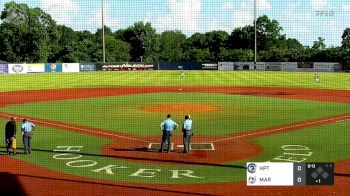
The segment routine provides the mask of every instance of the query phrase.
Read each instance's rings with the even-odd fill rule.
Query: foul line
[[[255,133],[250,133],[232,137],[222,139],[218,140],[210,141],[212,143],[224,141],[229,140],[246,137],[250,136],[263,134],[266,133],[274,132],[279,131],[285,129],[300,127],[306,126],[307,125],[311,125],[320,123],[335,120],[340,120],[335,122],[339,122],[349,120],[348,118],[350,117],[350,116],[344,116],[342,117],[332,118],[328,119],[320,120],[312,122],[305,123],[293,125],[285,127],[278,128],[270,130],[263,131]]]
[[[70,129],[83,131],[93,133],[110,136],[126,139],[130,140],[146,142],[146,143],[150,143],[150,141],[139,139],[129,137],[116,134],[108,133],[97,131],[95,131],[83,128],[75,127],[70,126],[66,125],[59,124],[42,121],[33,119],[33,120],[30,121],[37,122],[40,124],[45,124],[53,126],[61,127],[66,129]],[[12,115],[0,114],[0,116],[9,118],[16,115]]]
[[[344,120],[339,120],[335,122],[340,122],[349,121],[350,119],[342,119]]]

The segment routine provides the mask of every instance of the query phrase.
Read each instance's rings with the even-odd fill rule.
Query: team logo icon
[[[51,67],[51,70],[55,71],[57,67],[57,65],[55,64],[51,64],[50,69]]]
[[[249,176],[248,181],[250,184],[254,184],[256,181],[256,177],[254,176],[255,177]]]
[[[256,171],[257,165],[253,163],[250,163],[247,168],[248,172],[251,173],[255,173]]]
[[[24,68],[23,67],[22,65],[16,64],[17,65],[13,65],[12,68],[13,72],[18,73],[22,72]]]

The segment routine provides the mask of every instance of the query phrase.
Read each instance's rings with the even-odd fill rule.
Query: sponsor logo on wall
[[[8,73],[13,74],[24,74],[28,72],[28,66],[25,64],[8,64]]]
[[[28,73],[41,73],[45,72],[45,64],[43,63],[38,63],[34,64],[27,64],[28,68]]]
[[[6,64],[0,64],[0,74],[8,74],[8,65]]]
[[[83,64],[80,64],[80,71],[83,72],[92,72],[96,71],[96,64],[94,63],[87,63]]]
[[[49,63],[45,64],[45,72],[62,72],[62,64],[58,63]]]
[[[103,71],[123,71],[130,70],[128,71],[145,70],[152,70],[154,69],[154,65],[152,64],[146,64],[134,63],[132,64],[127,63],[123,64],[119,64],[103,65],[102,68]]]
[[[80,63],[64,63],[62,66],[62,72],[78,72],[80,71],[79,64]]]

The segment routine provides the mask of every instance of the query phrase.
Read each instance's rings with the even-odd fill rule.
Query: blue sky
[[[206,32],[214,30],[224,30],[231,33],[234,28],[247,25],[253,23],[253,4],[254,0],[105,0],[105,24],[114,30],[128,27],[137,21],[151,22],[158,32],[177,29],[188,35],[198,32]],[[313,42],[319,37],[325,38],[326,46],[339,46],[341,43],[341,37],[345,28],[350,27],[350,0],[257,0],[257,16],[266,15],[270,18],[277,20],[283,28],[283,32],[289,38],[295,38],[302,42],[302,44],[312,46]],[[50,14],[60,24],[71,27],[76,30],[88,30],[93,32],[101,26],[101,0],[16,0],[17,3],[25,3],[32,7],[39,7]],[[4,4],[12,0],[1,0],[0,5],[0,9],[3,10]]]

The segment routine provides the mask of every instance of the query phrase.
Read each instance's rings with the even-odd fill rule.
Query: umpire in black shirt
[[[10,154],[9,149],[12,148],[13,148],[13,152],[14,156],[16,153],[16,148],[14,148],[12,146],[12,141],[15,139],[16,135],[16,119],[15,117],[11,117],[11,120],[6,123],[5,130],[5,136],[6,144],[7,154]]]

